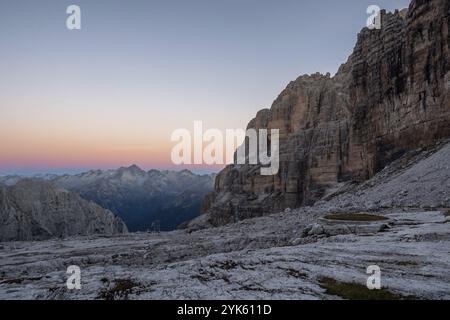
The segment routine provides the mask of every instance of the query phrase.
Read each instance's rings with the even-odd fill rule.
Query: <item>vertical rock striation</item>
[[[450,137],[450,0],[413,0],[408,9],[391,13],[382,12],[382,30],[363,29],[359,35],[353,53],[334,77],[318,74],[302,76],[290,83],[274,102],[271,109],[261,110],[247,127],[258,129],[263,128],[280,130],[280,170],[276,176],[261,176],[257,165],[230,165],[216,177],[215,192],[206,197],[204,207],[211,217],[210,222],[215,226],[288,208],[312,204],[323,197],[329,189],[341,182],[360,182],[369,178],[409,150],[430,145],[441,139]]]

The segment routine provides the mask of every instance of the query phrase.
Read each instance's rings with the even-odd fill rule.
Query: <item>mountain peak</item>
[[[127,168],[128,170],[137,171],[143,171],[140,167],[135,164],[132,165]]]
[[[193,172],[187,169],[183,169],[185,170],[182,170],[178,173],[185,175],[194,175]]]
[[[140,175],[145,174],[145,171],[143,170],[138,166],[134,164],[128,167],[122,167],[118,169],[118,172],[125,172],[137,175]]]

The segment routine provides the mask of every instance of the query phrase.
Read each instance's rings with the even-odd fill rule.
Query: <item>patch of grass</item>
[[[381,221],[388,220],[388,218],[382,216],[369,214],[361,213],[339,213],[335,214],[331,214],[324,217],[324,218],[329,220],[344,221],[354,221],[358,222]]]
[[[357,284],[358,283],[341,282],[331,278],[325,277],[319,279],[319,283],[321,287],[325,289],[327,294],[338,296],[344,299],[351,300],[410,300],[415,298],[411,296],[405,296],[395,293],[391,292],[387,289],[373,290],[369,290],[365,285]]]
[[[444,216],[449,217],[450,215],[450,208],[447,208],[443,209]]]
[[[117,299],[124,300],[128,299],[128,294],[132,293],[133,289],[139,286],[140,285],[136,282],[132,280],[128,279],[118,279],[114,281],[114,285],[112,287],[102,290],[99,296],[100,299],[109,300],[115,300]]]

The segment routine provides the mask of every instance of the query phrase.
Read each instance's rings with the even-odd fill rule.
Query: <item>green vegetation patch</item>
[[[354,221],[358,222],[377,221],[381,221],[388,220],[388,218],[382,216],[369,214],[361,213],[338,213],[336,214],[331,214],[324,217],[324,218],[329,220],[344,221]]]
[[[400,294],[394,293],[386,289],[372,290],[368,289],[367,286],[355,283],[343,282],[338,281],[334,279],[326,277],[319,278],[319,283],[322,288],[326,290],[326,293],[331,295],[338,296],[344,299],[351,300],[412,300],[416,297],[408,296],[404,296]]]

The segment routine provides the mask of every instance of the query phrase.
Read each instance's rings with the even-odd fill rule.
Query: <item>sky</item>
[[[244,128],[259,109],[268,108],[288,83],[301,75],[318,72],[334,74],[351,53],[358,33],[366,25],[368,5],[375,4],[390,11],[408,6],[409,0],[198,0],[121,0],[0,0],[0,174],[73,173],[93,169],[105,169],[136,164],[145,169],[183,169],[172,165],[170,154],[175,143],[170,140],[172,131],[183,127],[193,132],[194,121],[202,121],[204,129],[215,128],[220,130]],[[66,8],[73,3],[81,8],[81,30],[69,30],[66,26]],[[187,166],[194,171],[218,170],[218,166]]]

